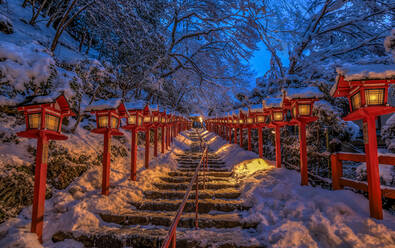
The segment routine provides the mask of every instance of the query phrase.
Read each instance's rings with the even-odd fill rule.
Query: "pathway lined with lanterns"
[[[120,225],[120,228],[113,228],[109,231],[94,231],[87,233],[77,230],[73,232],[61,232],[54,235],[52,239],[57,242],[67,239],[73,239],[82,243],[87,247],[95,247],[102,248],[111,247],[115,248],[128,246],[143,248],[159,248],[167,233],[168,229],[183,198],[188,185],[201,158],[200,138],[197,132],[188,132],[188,137],[192,142],[190,149],[177,156],[178,166],[177,170],[168,172],[167,176],[161,177],[159,182],[154,183],[155,189],[144,192],[144,201],[130,202],[130,210],[122,214],[99,213],[101,219],[109,225],[114,224]],[[249,241],[248,233],[254,233],[258,222],[242,220],[243,211],[247,210],[252,206],[246,206],[239,197],[241,193],[237,183],[232,176],[232,172],[225,168],[225,163],[215,154],[208,152],[208,171],[204,173],[208,177],[203,177],[203,172],[199,173],[198,231],[195,227],[195,186],[188,200],[177,229],[177,247],[207,247],[206,244],[215,245],[222,247],[244,247],[248,248],[259,247],[258,243],[253,239]],[[247,234],[239,231],[244,229],[249,230]],[[201,236],[203,232],[206,236]]]

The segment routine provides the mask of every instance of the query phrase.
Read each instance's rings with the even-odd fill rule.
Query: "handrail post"
[[[196,208],[195,213],[195,228],[198,229],[198,199],[199,201],[198,195],[199,191],[198,193],[198,172],[197,174],[196,181],[196,185],[195,200],[195,204]]]
[[[176,248],[176,229],[172,237],[171,247],[174,248]]]
[[[343,189],[343,187],[340,183],[340,178],[341,178],[343,173],[342,170],[342,162],[343,161],[339,160],[338,154],[332,154],[331,156],[332,174],[332,190],[338,190]]]

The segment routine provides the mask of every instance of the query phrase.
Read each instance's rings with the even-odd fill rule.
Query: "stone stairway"
[[[153,184],[156,189],[144,192],[144,200],[137,202],[130,202],[131,210],[121,215],[99,214],[103,221],[112,226],[107,230],[93,231],[89,233],[59,233],[53,236],[53,241],[60,241],[69,238],[82,242],[87,247],[147,247],[154,248],[160,246],[164,239],[181,202],[195,170],[201,158],[200,139],[197,132],[188,134],[193,142],[189,150],[178,156],[178,170],[170,171],[167,176],[160,177],[160,181]],[[208,171],[206,175],[205,189],[203,189],[203,173],[199,172],[199,229],[195,231],[195,185],[192,190],[177,229],[177,247],[219,247],[223,248],[240,247],[250,248],[255,247],[262,247],[253,237],[258,223],[244,220],[243,215],[250,207],[245,205],[239,197],[241,193],[237,184],[232,176],[232,172],[225,168],[225,163],[218,158],[214,153],[208,153]],[[118,225],[118,228],[114,228],[114,224]]]

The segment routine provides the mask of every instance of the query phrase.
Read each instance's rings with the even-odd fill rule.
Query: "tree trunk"
[[[36,21],[36,20],[44,7],[47,2],[47,0],[44,0],[35,14],[34,13],[30,21],[29,20],[29,24],[34,25]],[[32,8],[34,9],[34,5]]]

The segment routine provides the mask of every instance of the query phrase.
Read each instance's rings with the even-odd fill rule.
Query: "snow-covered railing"
[[[366,162],[367,158],[366,154],[352,153],[336,153],[331,155],[332,173],[332,190],[339,190],[345,188],[343,187],[348,187],[367,192],[370,194],[375,194],[375,192],[369,192],[369,186],[367,182],[363,182],[349,179],[343,177],[342,161]],[[395,188],[381,186],[381,196],[388,198],[395,199]],[[395,156],[379,155],[378,158],[379,163],[382,164],[395,165]],[[377,199],[369,195],[369,204],[371,208],[381,208],[381,202],[375,202],[371,199]],[[381,182],[375,182],[379,184]]]
[[[195,194],[195,224],[196,230],[198,227],[198,215],[199,187],[198,183],[199,179],[198,180],[200,170],[203,166],[203,173],[204,173],[203,177],[205,177],[205,173],[208,167],[208,147],[205,143],[203,148],[204,148],[201,159],[189,184],[187,190],[174,218],[171,225],[167,235],[161,247],[163,248],[167,248],[171,245],[172,248],[176,248],[176,232],[177,226],[179,222],[187,201],[189,197],[192,190],[193,185],[195,184],[196,191]],[[205,183],[206,180],[202,181]],[[202,187],[205,188],[205,185]],[[200,132],[199,135],[200,137]]]

